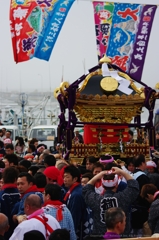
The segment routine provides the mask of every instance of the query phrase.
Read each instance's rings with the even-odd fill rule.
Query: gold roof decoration
[[[114,71],[114,69],[108,69],[106,65],[112,62],[106,55],[98,62],[101,64],[101,68],[95,71],[88,74],[84,80],[81,87],[77,90],[76,97],[76,103],[74,109],[80,121],[84,122],[123,123],[130,123],[133,118],[138,115],[141,114],[141,110],[144,103],[145,97],[144,92],[144,88],[141,89],[136,86],[134,82],[126,73]],[[122,80],[125,87],[129,88],[128,91],[130,94],[123,93],[121,87],[119,90],[119,82],[122,83]],[[103,74],[103,66],[106,67],[105,73],[108,73],[108,77]],[[121,82],[119,81],[121,77]]]
[[[105,63],[111,63],[111,59],[109,58],[105,55],[99,60],[99,62],[100,64]]]
[[[60,94],[67,98],[69,93],[68,88],[76,85],[76,97],[75,102],[74,109],[80,121],[84,122],[121,123],[130,123],[134,117],[141,114],[142,108],[144,105],[145,97],[144,88],[139,88],[135,85],[135,81],[127,74],[113,69],[111,64],[111,60],[105,54],[104,57],[99,60],[99,65],[90,70],[88,74],[85,75],[83,80],[78,82],[78,80],[71,85],[67,82],[62,82],[59,88],[55,89],[54,94],[56,98]]]
[[[159,83],[156,83],[155,88],[155,89],[159,89]]]

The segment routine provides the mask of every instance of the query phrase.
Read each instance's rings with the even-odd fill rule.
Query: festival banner
[[[155,5],[134,4],[126,3],[119,3],[97,2],[93,2],[94,11],[95,27],[96,35],[98,60],[105,54],[112,60],[112,64],[118,65],[121,69],[130,74],[132,78],[138,81],[141,81],[142,73],[148,45],[149,39],[154,18],[157,6]],[[108,30],[104,31],[103,32],[103,28]]]
[[[10,25],[14,58],[16,63],[25,61],[29,60],[34,57],[48,61],[50,57],[52,51],[65,20],[70,9],[72,5],[75,0],[31,0],[33,1],[27,0],[11,0],[10,11]]]

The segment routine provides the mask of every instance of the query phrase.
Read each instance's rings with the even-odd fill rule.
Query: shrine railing
[[[98,157],[107,153],[111,154],[112,155],[117,155],[122,158],[132,157],[136,155],[141,154],[145,155],[145,157],[149,157],[149,145],[147,144],[141,144],[134,143],[127,145],[123,145],[123,152],[121,152],[118,144],[103,144],[100,146],[97,144],[82,144],[72,145],[72,148],[70,153],[70,157],[73,158],[83,158],[89,156],[94,156]]]

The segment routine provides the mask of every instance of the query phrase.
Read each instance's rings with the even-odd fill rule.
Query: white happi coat
[[[24,236],[25,233],[32,230],[37,230],[41,232],[44,236],[46,239],[46,230],[44,224],[40,221],[34,218],[30,218],[32,219],[26,220],[24,221],[19,224],[15,229],[12,235],[9,240],[22,240]],[[46,214],[43,215],[47,218],[48,218],[47,224],[54,230],[61,228],[60,225],[56,219],[50,215]],[[48,236],[50,235],[50,234],[47,230]],[[38,217],[40,216],[41,217],[39,214]]]

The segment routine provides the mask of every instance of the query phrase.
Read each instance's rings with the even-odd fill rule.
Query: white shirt
[[[24,221],[19,224],[15,229],[12,235],[9,240],[22,240],[24,236],[25,233],[32,230],[37,230],[41,232],[45,237],[46,239],[46,230],[44,224],[40,221],[34,218],[30,218],[32,219],[26,220]],[[54,230],[61,228],[60,225],[56,219],[50,215],[46,214],[43,215],[47,218],[48,218],[47,224]],[[40,217],[42,216],[38,215],[36,216]],[[49,231],[48,234],[49,235],[50,235]]]

